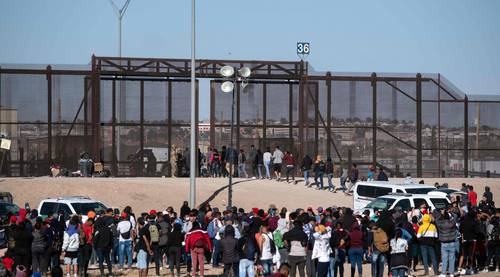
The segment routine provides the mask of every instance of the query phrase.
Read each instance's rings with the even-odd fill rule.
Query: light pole
[[[196,71],[195,62],[195,0],[191,0],[191,122],[190,131],[191,129],[190,138],[190,187],[189,194],[190,204],[193,209],[195,207],[196,199],[196,182],[195,178],[196,170],[196,157],[197,149],[195,149],[196,145],[195,141],[196,139],[196,134],[198,130],[196,130],[196,119],[195,115],[196,103],[196,96],[195,69]]]
[[[234,68],[228,65],[224,66],[220,69],[220,74],[225,80],[221,85],[221,89],[223,93],[232,93],[231,114],[231,119],[230,142],[230,147],[227,152],[229,157],[229,169],[228,202],[228,206],[232,208],[232,179],[234,163],[234,155],[238,155],[236,151],[233,146],[233,140],[234,118],[235,95],[234,90],[236,84],[240,83],[243,90],[248,83],[247,81],[251,74],[251,70],[247,67],[243,67],[238,70],[236,75]]]

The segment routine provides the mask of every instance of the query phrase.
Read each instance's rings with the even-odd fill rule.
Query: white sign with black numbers
[[[307,42],[298,42],[297,45],[297,54],[300,55],[308,55],[310,52],[310,44]]]

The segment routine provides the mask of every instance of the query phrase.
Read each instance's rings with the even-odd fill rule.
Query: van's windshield
[[[371,202],[365,207],[368,208],[377,209],[380,210],[389,209],[395,201],[395,200],[396,199],[379,197]]]
[[[435,190],[435,188],[406,188],[406,193],[415,194],[426,194],[431,191]]]
[[[97,212],[102,211],[106,211],[106,207],[101,203],[97,202],[91,202],[89,203],[72,203],[72,205],[74,209],[77,214],[86,215],[89,211],[93,211],[97,213]]]

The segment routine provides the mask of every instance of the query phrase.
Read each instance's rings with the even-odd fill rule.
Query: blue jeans
[[[239,262],[239,277],[253,276],[255,275],[254,272],[254,262],[247,259],[241,259]],[[236,277],[235,275],[234,277]]]
[[[345,177],[341,177],[340,180],[340,186],[344,192],[347,190],[345,183],[346,183],[347,178]]]
[[[212,265],[215,266],[219,266],[219,262],[220,248],[220,240],[214,239],[213,240],[213,248],[212,261]]]
[[[316,173],[315,176],[315,182],[318,188],[323,189],[324,185],[323,187],[323,173]],[[319,186],[318,183],[318,178],[319,180]]]
[[[261,263],[263,268],[263,272],[264,276],[268,276],[272,274],[272,269],[273,261],[272,259],[268,259],[266,260],[260,260]]]
[[[384,266],[386,259],[386,254],[382,253],[375,249],[374,248],[372,255],[371,269],[372,273],[372,277],[382,277],[384,272]]]
[[[391,270],[392,276],[395,277],[405,277],[405,275],[406,269],[402,268],[398,269],[395,269]]]
[[[309,183],[309,175],[310,171],[309,173],[310,170],[305,170],[303,171],[305,184],[308,185]]]
[[[266,172],[266,178],[270,178],[270,161],[265,161],[264,164]]]
[[[247,177],[248,175],[246,171],[246,165],[243,163],[242,163],[238,165],[238,173],[240,178],[243,177]]]
[[[327,175],[328,179],[329,190],[333,190],[335,187],[332,181],[333,177],[333,173],[332,175],[331,173]]]
[[[349,251],[349,259],[351,263],[351,276],[354,276],[354,274],[356,266],[356,264],[358,268],[358,272],[359,276],[362,276],[362,265],[363,249],[361,248],[350,248]]]
[[[119,244],[119,249],[118,253],[119,259],[119,264],[121,268],[123,268],[125,259],[125,254],[127,257],[127,264],[129,268],[132,266],[132,241],[130,240],[126,241],[120,241]]]
[[[435,251],[434,246],[422,245],[420,245],[421,251],[424,266],[424,270],[427,274],[429,271],[429,262],[428,260],[430,255],[431,260],[432,258],[432,263],[435,275],[436,274],[438,273],[438,264]]]
[[[441,243],[442,268],[441,274],[446,274],[447,271],[448,273],[449,274],[454,274],[455,270],[455,252],[456,248],[455,246],[455,242],[450,242],[446,243]]]

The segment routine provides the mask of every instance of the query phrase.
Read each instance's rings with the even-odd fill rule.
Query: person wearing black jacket
[[[301,168],[303,172],[304,176],[305,186],[308,186],[309,184],[309,175],[312,168],[313,162],[312,158],[307,154],[303,157]]]
[[[460,225],[460,232],[462,235],[462,255],[460,259],[459,267],[462,268],[461,274],[466,274],[467,268],[474,272],[474,253],[476,249],[476,245],[479,233],[480,233],[479,227],[480,227],[479,223],[476,218],[476,214],[470,208],[469,211],[465,216]]]
[[[294,227],[283,235],[283,240],[289,251],[288,257],[288,261],[290,266],[290,277],[295,277],[297,269],[298,269],[300,277],[305,277],[305,271],[307,250],[306,250],[308,238],[302,227],[303,223],[299,220],[295,220],[293,223]]]
[[[104,261],[106,261],[108,272],[108,276],[112,276],[112,264],[110,258],[110,254],[113,241],[113,235],[110,227],[114,222],[112,215],[114,209],[108,208],[105,214],[97,219],[94,225],[94,230],[93,241],[95,250],[98,257],[99,268],[100,270],[101,276],[105,276],[104,271]]]
[[[32,235],[30,231],[26,227],[26,220],[20,221],[18,220],[17,224],[13,223],[8,229],[7,235],[8,239],[15,242],[15,246],[12,248],[8,248],[6,256],[13,258],[14,262],[13,268],[15,269],[16,267],[21,265],[25,267],[27,272],[29,272],[31,265],[31,249]]]
[[[220,243],[221,247],[222,257],[222,261],[224,265],[224,269],[223,276],[229,276],[229,272],[232,268],[234,275],[232,276],[239,276],[239,260],[238,245],[238,241],[235,237],[235,228],[231,225],[225,226],[224,234],[224,238],[222,238]]]
[[[182,244],[184,240],[184,236],[182,233],[182,226],[177,223],[173,225],[173,230],[168,236],[168,240],[167,244],[168,254],[169,259],[168,260],[171,277],[175,276],[174,275],[174,267],[175,265],[176,272],[178,277],[180,276],[180,263]]]
[[[264,179],[263,175],[262,174],[262,169],[264,164],[263,159],[263,154],[261,150],[259,148],[256,153],[255,159],[254,163],[255,163],[257,170],[259,180],[260,179]]]
[[[242,237],[238,241],[239,266],[239,273],[243,276],[245,272],[249,276],[255,276],[254,269],[254,265],[256,257],[260,255],[258,245],[255,236],[255,234],[249,226],[245,226],[242,233]]]

